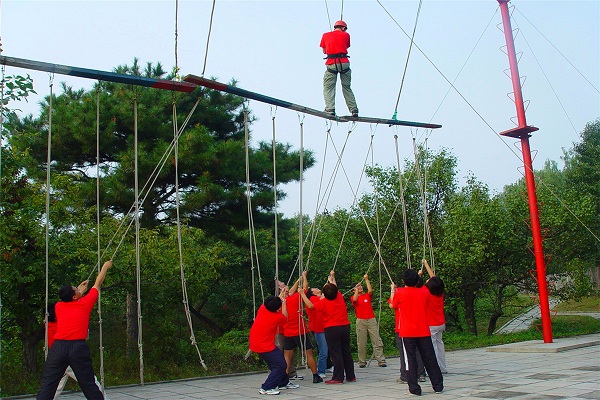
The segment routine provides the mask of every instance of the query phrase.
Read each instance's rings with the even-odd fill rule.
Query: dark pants
[[[408,383],[407,371],[406,366],[406,352],[405,352],[402,339],[397,332],[396,335],[396,345],[398,350],[400,354],[400,378]],[[416,350],[417,368],[417,376],[425,376],[425,368],[418,349]]]
[[[96,400],[103,400],[104,396],[96,384],[89,348],[84,340],[56,340],[50,350],[44,366],[43,374],[40,389],[36,399],[41,400],[53,400],[57,387],[68,366],[71,367],[77,379],[79,385],[87,399]]]
[[[266,390],[273,389],[279,387],[284,387],[288,384],[289,380],[288,374],[286,372],[287,365],[282,351],[277,346],[275,349],[269,352],[259,353],[258,354],[267,364],[270,372],[266,380],[261,387]]]
[[[335,380],[343,381],[345,376],[346,380],[352,380],[356,378],[354,371],[354,364],[350,349],[350,325],[346,325],[342,326],[336,326],[325,328],[325,335],[327,343],[329,355],[332,361],[334,370],[333,371],[332,379]]]
[[[409,391],[414,394],[421,395],[421,388],[418,383],[417,364],[416,354],[417,350],[421,355],[423,363],[428,374],[433,388],[437,393],[443,391],[443,377],[437,360],[430,335],[425,337],[403,337],[402,339],[407,356],[408,361],[407,372]]]

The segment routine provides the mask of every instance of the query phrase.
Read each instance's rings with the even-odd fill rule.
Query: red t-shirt
[[[393,304],[394,308],[398,308],[400,313],[400,324],[399,333],[401,337],[422,337],[431,336],[427,316],[427,310],[429,299],[432,297],[427,288],[424,286],[420,288],[412,287],[402,287],[397,289],[394,295]]]
[[[350,324],[347,311],[346,304],[342,295],[339,291],[337,297],[333,300],[329,300],[323,297],[315,306],[316,312],[321,312],[323,317],[324,328],[336,326],[342,326]]]
[[[427,317],[429,326],[439,326],[445,324],[444,305],[444,295],[439,296],[435,296],[430,294]]]
[[[280,311],[274,312],[268,311],[263,303],[259,308],[255,319],[249,333],[249,349],[256,353],[260,353],[269,352],[275,349],[275,338],[279,327],[283,327],[287,319]]]
[[[361,296],[360,294],[355,302],[354,296],[351,297],[352,305],[354,306],[356,313],[356,317],[360,319],[369,319],[376,318],[372,306],[372,293],[363,293]]]
[[[308,316],[309,322],[309,329],[314,333],[320,333],[324,332],[324,326],[322,312],[318,311],[314,308],[312,309],[307,307],[306,310]],[[311,296],[309,300],[315,305],[322,299],[317,296]]]
[[[90,314],[99,296],[98,290],[93,287],[86,295],[75,301],[67,302],[61,301],[56,303],[55,310],[57,322],[57,328],[54,340],[85,340],[88,334]]]
[[[292,337],[302,335],[308,332],[305,324],[301,305],[300,303],[302,300],[299,293],[295,291],[295,293],[291,295],[286,298],[286,304],[288,315],[287,323],[285,325],[283,329],[283,335],[288,337]]]
[[[57,322],[48,322],[48,349],[50,349],[51,348],[53,343],[54,343],[56,331],[57,329]]]
[[[325,53],[329,55],[334,54],[347,53],[348,49],[350,46],[350,35],[346,32],[339,30],[335,30],[333,31],[324,33],[321,40],[320,45],[321,48],[325,49]],[[349,61],[347,57],[343,57],[336,59],[330,58],[326,59],[325,65],[328,65],[336,63],[336,61],[344,63],[348,63]]]

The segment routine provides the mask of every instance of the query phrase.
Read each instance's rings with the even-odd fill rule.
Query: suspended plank
[[[133,85],[180,92],[191,92],[198,86],[186,82],[182,82],[131,75],[103,71],[77,67],[42,62],[12,57],[0,56],[0,64],[10,66],[27,69],[49,72],[58,74],[92,79]]]
[[[441,127],[441,125],[426,123],[375,118],[363,117],[341,116],[333,116],[328,113],[282,100],[246,90],[231,85],[227,85],[219,82],[194,75],[188,75],[184,77],[184,81],[212,89],[240,96],[246,98],[308,114],[327,119],[342,122],[346,122],[350,121],[374,123],[393,125],[397,125],[435,129]]]

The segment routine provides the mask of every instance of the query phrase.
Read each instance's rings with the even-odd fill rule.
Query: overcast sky
[[[216,2],[205,75],[226,83],[233,79],[244,89],[320,110],[324,108],[322,93],[323,58],[319,44],[322,33],[343,13],[351,38],[352,85],[362,116],[390,118],[394,112],[407,58],[408,66],[398,108],[398,119],[442,124],[443,128],[431,131],[360,124],[352,130],[343,161],[347,177],[340,171],[329,199],[318,209],[350,206],[355,194],[372,190],[365,181],[357,188],[364,161],[395,167],[394,135],[398,135],[401,159],[412,158],[412,136],[420,142],[428,136],[428,147],[435,150],[445,147],[458,157],[461,184],[470,172],[496,191],[519,179],[522,169],[518,140],[501,138],[497,133],[514,127],[515,106],[507,94],[513,90],[507,74],[508,58],[501,48],[505,45],[497,0],[422,2],[412,52],[408,58],[409,36],[413,31],[419,3],[415,0],[391,1],[236,1],[220,0]],[[520,75],[526,77],[522,96],[529,101],[526,123],[540,128],[531,139],[531,148],[535,152],[534,169],[542,168],[545,160],[560,161],[563,150],[571,147],[587,123],[600,117],[600,1],[553,1],[513,0],[513,29],[519,28],[515,49],[522,54],[519,65]],[[160,61],[168,70],[175,65],[175,1],[50,1],[0,0],[2,55],[107,71],[138,58],[142,63]],[[318,163],[305,175],[302,211],[314,215],[321,178],[328,183],[337,157],[330,142],[326,149],[326,121],[252,101],[250,107],[259,120],[252,127],[253,140],[271,140],[274,116],[277,140],[300,147],[300,119],[303,123],[305,149],[314,150]],[[208,35],[212,1],[179,1],[177,55],[181,75],[202,73]],[[287,185],[288,199],[280,203],[280,212],[291,218],[299,209],[299,185]],[[6,67],[7,75],[30,73],[40,96],[48,95],[49,74]],[[336,146],[340,150],[350,125],[341,122],[330,127]],[[64,81],[76,88],[91,88],[93,81],[56,75],[55,82]],[[19,106],[26,113],[39,113],[39,97]],[[348,114],[338,86],[337,112]],[[373,134],[373,153],[367,152]],[[457,89],[448,92],[451,81]]]

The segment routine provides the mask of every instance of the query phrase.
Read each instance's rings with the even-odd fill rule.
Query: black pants
[[[334,367],[332,379],[335,380],[343,381],[345,376],[346,380],[352,380],[356,378],[354,370],[354,364],[350,349],[350,325],[328,327],[324,329],[329,355],[330,356]]]
[[[71,367],[87,400],[104,400],[103,394],[96,385],[89,348],[84,340],[56,340],[50,350],[44,367],[40,390],[36,398],[38,400],[52,400],[54,396],[59,382],[63,376],[67,366]]]
[[[425,367],[429,376],[433,390],[440,393],[443,389],[443,377],[437,360],[430,335],[425,337],[403,337],[402,339],[407,356],[408,361],[407,372],[409,391],[414,394],[421,395],[421,388],[418,382],[416,353],[418,349]]]
[[[398,350],[400,354],[400,378],[408,383],[407,371],[406,366],[406,355],[403,344],[402,339],[396,331],[396,345]],[[419,352],[417,348],[416,350],[417,368],[417,372],[418,376],[425,376],[425,370],[424,365]]]

